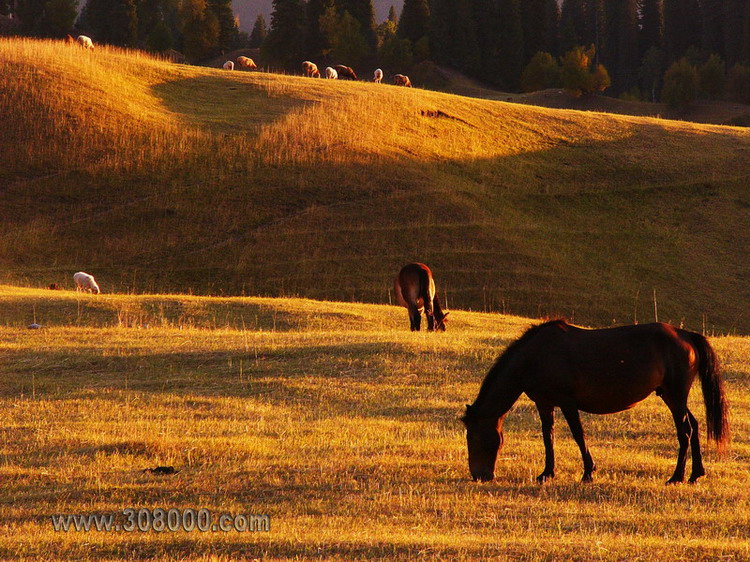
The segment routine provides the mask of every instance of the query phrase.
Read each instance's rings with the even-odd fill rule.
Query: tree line
[[[452,68],[509,92],[561,86],[578,93],[606,89],[614,95],[657,101],[666,95],[678,105],[695,96],[719,97],[728,91],[743,101],[750,101],[750,0],[561,0],[430,0],[405,0],[400,18],[393,6],[386,21],[376,24],[372,0],[274,0],[270,27],[260,15],[249,35],[240,32],[229,0],[87,0],[77,18],[77,0],[0,0],[0,13],[17,12],[24,33],[51,36],[63,34],[74,25],[92,34],[97,41],[128,46],[142,46],[159,51],[174,48],[185,53],[190,60],[198,61],[238,47],[261,47],[263,61],[273,66],[296,70],[302,60],[333,61],[351,65],[368,64],[400,71],[427,59]]]
[[[85,0],[79,15],[78,0],[0,0],[0,15],[12,14],[18,20],[18,32],[25,35],[45,37],[64,37],[67,33],[80,32],[89,35],[97,42],[128,47],[140,47],[159,52],[175,49],[183,53],[192,61],[199,61],[248,44],[250,38],[241,32],[232,9],[232,0]]]

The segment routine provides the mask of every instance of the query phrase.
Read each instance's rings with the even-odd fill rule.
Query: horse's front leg
[[[544,470],[537,478],[537,482],[541,484],[550,479],[554,478],[555,459],[554,458],[554,407],[537,403],[536,405],[542,425],[542,431],[545,450],[545,465]]]
[[[582,482],[593,482],[592,473],[597,470],[589,451],[586,446],[584,432],[580,420],[579,412],[577,408],[573,407],[571,408],[562,408],[563,413],[569,425],[572,435],[578,446],[582,456],[584,468],[584,472],[582,478]]]

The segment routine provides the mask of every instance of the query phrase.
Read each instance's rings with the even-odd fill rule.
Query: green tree
[[[262,52],[263,58],[290,69],[298,69],[299,65],[304,58],[306,31],[306,23],[305,4],[300,0],[273,0],[273,10],[271,18],[271,28],[262,46]]]
[[[218,46],[220,50],[227,51],[232,50],[237,45],[239,30],[232,8],[232,0],[208,0],[208,7],[214,14],[219,24],[219,30]]]
[[[250,35],[249,42],[249,47],[254,48],[260,48],[268,34],[268,30],[266,24],[263,14],[259,14],[257,17]]]
[[[376,33],[376,41],[378,52],[387,40],[396,35],[397,31],[396,23],[388,19],[377,26],[375,31]]]
[[[78,15],[78,4],[77,0],[48,0],[45,5],[43,22],[44,34],[54,37],[63,37],[71,31]]]
[[[43,24],[44,12],[46,0],[18,0],[16,7],[16,12],[20,21],[20,29],[23,34],[31,35],[40,33]]]
[[[497,46],[498,52],[496,58],[500,66],[499,71],[499,82],[504,88],[515,90],[519,87],[520,79],[524,66],[523,33],[518,0],[498,0],[498,15],[499,27],[497,31]],[[482,66],[490,67],[491,62],[485,59]]]
[[[618,94],[630,90],[638,84],[638,71],[640,59],[638,44],[638,9],[637,0],[607,0],[605,5],[606,11],[606,32],[603,44],[603,54],[601,59],[611,74],[614,92]]]
[[[183,3],[181,13],[184,55],[190,60],[194,62],[206,59],[216,54],[219,46],[220,27],[219,22],[212,10],[208,6],[206,0],[187,0]]]
[[[541,90],[554,87],[559,87],[561,76],[561,70],[559,65],[551,54],[546,52],[539,52],[534,55],[529,63],[524,70],[521,77],[521,87],[523,91],[528,92]]]
[[[392,69],[397,73],[401,73],[412,66],[413,62],[413,57],[411,43],[408,39],[401,39],[394,34],[386,38],[378,54],[379,61],[382,66],[388,69]]]
[[[391,5],[390,9],[388,14],[387,21],[392,22],[394,23],[397,28],[399,19],[394,5]]]
[[[662,91],[662,101],[666,103],[670,108],[682,110],[686,109],[697,97],[699,82],[699,75],[697,69],[684,57],[671,65],[665,74],[664,79],[664,85]]]
[[[733,100],[741,103],[750,104],[750,67],[737,63],[730,70],[728,74],[728,90]]]
[[[320,25],[323,33],[331,47],[329,53],[323,53],[329,55],[332,60],[348,65],[356,65],[369,53],[369,47],[361,31],[361,25],[350,13],[344,12],[343,16],[339,16],[335,9],[331,6],[321,18]]]
[[[331,46],[321,29],[320,24],[321,16],[322,18],[328,9],[335,9],[334,0],[308,0],[306,8],[307,20],[307,32],[306,41],[307,57],[312,58],[319,57],[325,52],[330,50]]]
[[[427,0],[404,0],[403,7],[397,28],[397,33],[400,38],[409,39],[413,45],[428,34],[428,27],[430,14]]]
[[[685,55],[690,46],[700,46],[701,28],[701,11],[697,0],[664,0],[664,49],[666,53],[668,63],[674,62]]]
[[[365,39],[367,45],[374,50],[376,45],[375,32],[375,21],[374,10],[372,0],[335,0],[337,10],[341,14],[348,12],[360,25],[360,32]]]
[[[724,63],[720,57],[716,54],[712,54],[709,58],[699,69],[699,77],[700,93],[709,99],[715,99],[721,96],[724,92],[726,82],[725,67]]]
[[[648,93],[648,98],[653,102],[658,101],[658,95],[660,88],[662,78],[664,74],[665,55],[661,49],[653,45],[645,54],[641,62],[639,73],[639,77],[644,91]]]
[[[172,48],[174,44],[173,37],[168,25],[161,19],[151,30],[147,37],[147,45],[149,50],[157,52],[163,52]]]
[[[132,46],[136,44],[138,33],[138,18],[135,0],[88,0],[80,19],[84,28],[100,42],[124,46]]]
[[[600,64],[594,64],[595,48],[592,44],[589,48],[577,47],[568,52],[563,56],[561,77],[563,86],[571,95],[578,96],[606,90],[610,84],[610,79],[606,68]]]

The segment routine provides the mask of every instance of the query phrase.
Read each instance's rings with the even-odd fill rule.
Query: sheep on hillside
[[[225,70],[229,70],[230,71],[234,70],[234,63],[231,61],[226,61],[223,66],[222,68]]]
[[[84,35],[80,35],[77,37],[77,41],[80,46],[86,49],[94,49],[94,45],[93,42],[90,37]]]
[[[93,276],[84,272],[78,272],[74,274],[73,278],[76,285],[76,291],[92,292],[95,294],[100,294],[100,289],[98,285]]]
[[[253,59],[245,56],[240,56],[236,58],[237,64],[240,68],[245,68],[250,70],[257,69],[257,66]]]
[[[316,64],[312,62],[308,61],[304,61],[302,64],[302,68],[304,73],[306,77],[320,78],[320,73],[318,68]]]
[[[408,76],[400,74],[396,74],[393,81],[394,85],[407,87],[411,88],[412,86],[411,82]]]
[[[376,83],[381,83],[383,78],[383,73],[382,69],[379,68],[374,71],[374,77],[373,81]]]
[[[334,80],[338,78],[338,74],[336,70],[335,69],[331,67],[327,67],[325,71],[326,73],[326,78],[329,79],[334,79]]]

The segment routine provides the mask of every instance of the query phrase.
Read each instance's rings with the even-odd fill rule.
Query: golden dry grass
[[[464,403],[473,401],[483,376],[497,354],[532,322],[518,317],[454,311],[447,334],[409,333],[405,311],[394,307],[294,299],[212,298],[178,295],[86,295],[3,286],[0,290],[0,404],[3,418],[0,511],[0,558],[122,560],[139,558],[196,560],[265,559],[456,559],[749,560],[750,486],[747,465],[750,455],[750,340],[736,337],[711,338],[725,366],[734,440],[730,455],[722,460],[704,443],[708,475],[695,486],[665,487],[676,457],[676,439],[668,411],[655,396],[621,415],[583,417],[598,468],[593,485],[582,485],[580,457],[563,421],[558,422],[558,477],[543,488],[533,482],[544,461],[539,425],[532,403],[522,398],[506,420],[506,442],[493,484],[470,482],[462,428],[458,420]],[[271,514],[271,533],[54,533],[51,513],[106,513],[128,507],[206,507],[216,512]],[[142,468],[172,464],[182,471],[171,478],[143,475]],[[690,406],[704,424],[699,386],[694,387]],[[45,328],[25,329],[33,317]]]
[[[414,260],[430,263],[451,306],[529,315],[560,315],[595,324],[651,319],[654,288],[661,319],[726,332],[750,330],[747,249],[750,244],[747,185],[750,174],[750,135],[747,130],[634,117],[538,108],[396,87],[244,72],[232,73],[165,63],[134,52],[102,47],[91,54],[53,41],[0,39],[0,115],[4,133],[0,141],[0,263],[5,281],[42,287],[53,281],[70,288],[70,274],[81,269],[94,273],[106,291],[277,295],[387,303],[391,278],[402,264]]]

